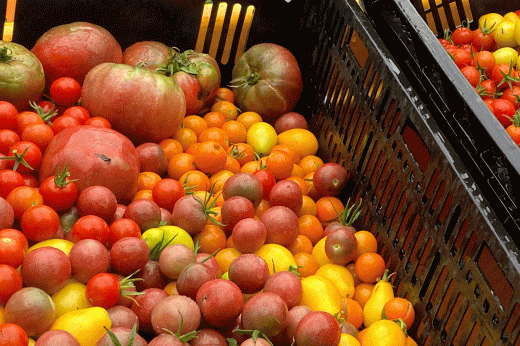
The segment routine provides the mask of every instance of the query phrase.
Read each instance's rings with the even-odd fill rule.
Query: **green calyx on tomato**
[[[12,51],[10,48],[6,47],[2,47],[1,49],[0,47],[0,62],[8,62],[12,60]]]
[[[68,164],[69,166],[68,162],[60,172],[59,168],[58,167],[54,178],[54,182],[57,187],[62,188],[64,187],[72,182],[79,180],[77,179],[66,179],[70,176],[70,172],[68,172]]]
[[[53,105],[51,109],[46,112],[45,112],[41,106],[40,106],[35,102],[31,100],[29,103],[36,113],[41,117],[44,122],[52,126],[52,122],[50,120],[58,114],[58,110],[56,108],[54,104]]]
[[[116,346],[122,346],[121,342],[117,337],[110,329],[105,326],[104,325],[105,330],[113,344]],[[128,341],[128,345],[133,345],[135,337],[135,335],[137,331],[137,327],[138,323],[137,322],[133,325]]]
[[[119,282],[119,287],[121,296],[127,297],[136,303],[137,303],[133,297],[133,296],[145,294],[145,292],[143,292],[132,290],[136,287],[135,286],[134,282],[143,280],[142,278],[138,278],[132,277],[137,274],[140,270],[138,270],[124,278]]]
[[[256,342],[256,341],[258,338],[262,338],[263,339],[269,343],[269,345],[274,346],[274,344],[269,340],[268,336],[259,330],[251,330],[239,329],[235,329],[232,331],[237,333],[244,334],[250,334],[252,339]]]
[[[356,220],[359,216],[361,211],[362,200],[361,198],[357,207],[355,202],[353,205],[349,206],[350,201],[350,197],[344,209],[339,216],[339,221],[342,225],[347,226],[351,226]]]
[[[16,149],[11,149],[12,156],[8,156],[0,157],[0,159],[10,160],[14,160],[14,165],[12,169],[14,171],[16,171],[20,163],[24,166],[31,170],[35,170],[25,161],[24,157],[30,147],[31,146],[27,146],[20,154]]]
[[[257,84],[258,82],[261,78],[260,74],[257,72],[252,72],[246,76],[241,77],[234,79],[230,82],[229,86],[233,88],[237,88],[245,86],[251,86]]]

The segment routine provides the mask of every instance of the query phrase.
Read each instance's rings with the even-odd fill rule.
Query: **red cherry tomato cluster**
[[[520,106],[520,74],[516,64],[501,62],[497,63],[494,53],[498,48],[491,29],[479,28],[472,30],[464,26],[455,29],[452,33],[446,32],[445,37],[438,40],[451,57],[463,75],[482,99],[516,144],[520,144],[520,114],[518,110]]]

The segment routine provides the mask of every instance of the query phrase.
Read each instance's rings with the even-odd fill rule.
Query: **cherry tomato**
[[[122,218],[112,222],[109,227],[110,233],[109,240],[109,244],[110,248],[116,241],[125,237],[134,237],[141,238],[141,230],[138,224],[134,220],[127,218]]]
[[[110,235],[110,231],[109,226],[105,220],[98,216],[92,215],[86,215],[79,218],[74,224],[71,230],[74,243],[82,239],[94,239],[99,241],[103,244],[106,244],[109,240]]]
[[[488,79],[491,74],[492,71],[496,64],[496,60],[494,54],[489,51],[484,50],[476,53],[473,57],[472,65],[478,69],[484,72],[488,77]]]
[[[48,206],[44,205],[37,205],[26,210],[23,214],[20,221],[20,226],[22,231],[27,238],[27,239],[39,242],[45,240],[50,239],[57,232],[60,225],[60,221],[59,216],[55,210]]]
[[[45,204],[51,207],[57,211],[62,211],[70,209],[76,201],[78,196],[78,190],[74,181],[69,178],[69,174],[66,166],[60,171],[59,169],[55,176],[49,177],[42,182],[39,187],[39,191],[43,198]]]
[[[18,240],[8,237],[0,237],[0,264],[5,264],[15,268],[18,268],[22,264],[25,254],[24,245]]]
[[[520,86],[514,85],[510,88],[507,88],[507,89],[503,91],[501,98],[504,99],[508,100],[513,103],[513,104],[516,110],[520,108]]]
[[[102,307],[107,309],[116,305],[120,297],[120,291],[119,280],[114,274],[108,273],[99,273],[90,278],[87,283],[85,292],[87,299],[92,306]]]
[[[266,168],[258,170],[252,173],[261,181],[263,189],[263,194],[262,198],[264,199],[268,199],[269,194],[272,188],[276,183],[276,180],[273,174],[273,173]]]
[[[81,106],[72,106],[68,108],[61,114],[64,116],[70,116],[77,119],[80,123],[80,124],[84,124],[89,118],[90,120],[90,115],[89,111],[85,108]]]
[[[12,169],[21,173],[31,173],[38,170],[41,164],[42,158],[43,156],[41,151],[36,144],[31,142],[22,140],[12,145],[8,154],[8,156]]]
[[[0,197],[6,198],[11,191],[15,188],[25,185],[23,177],[19,172],[14,171],[10,169],[0,170]]]
[[[451,36],[454,45],[458,45],[458,46],[472,43],[473,38],[473,34],[471,30],[467,27],[457,27],[453,32]]]
[[[4,129],[17,130],[17,119],[18,111],[14,105],[9,102],[5,101],[0,101],[0,129]]]
[[[8,129],[1,129],[0,132],[0,153],[7,155],[11,146],[15,143],[19,141],[21,139],[18,133],[12,130]]]
[[[5,323],[0,325],[0,345],[5,346],[26,346],[29,344],[29,340],[28,335],[23,328],[17,325],[12,323]]]
[[[476,68],[472,66],[465,66],[460,69],[461,72],[468,81],[473,87],[477,87],[478,84],[480,80],[480,74],[477,68]]]
[[[511,119],[515,113],[515,109],[513,103],[507,100],[503,99],[496,99],[490,104],[493,108],[495,116],[504,127],[508,126],[512,123]]]
[[[452,58],[455,63],[459,68],[460,69],[465,66],[470,65],[471,65],[472,61],[472,58],[470,53],[466,50],[458,48],[452,54]]]
[[[68,77],[61,77],[52,82],[49,91],[50,95],[53,100],[57,105],[66,106],[71,106],[78,101],[81,95],[81,86],[74,78]]]
[[[494,39],[492,34],[487,32],[488,31],[484,32],[479,28],[473,31],[472,36],[472,43],[476,50],[479,51],[486,50],[490,50],[494,43]]]
[[[518,77],[518,71],[513,67],[508,64],[502,63],[498,63],[500,64],[496,64],[491,73],[491,79],[495,82],[497,89],[502,90],[506,89],[508,87],[512,87],[513,83],[516,83],[520,81]]]
[[[486,79],[484,80],[483,80],[477,85],[476,90],[479,95],[484,98],[485,97],[490,97],[492,101],[497,91],[496,89],[496,85],[494,81],[490,79]]]
[[[80,121],[76,118],[70,115],[62,115],[57,118],[54,121],[52,125],[52,129],[55,135],[57,134],[66,128],[81,125]]]
[[[5,306],[11,295],[22,288],[23,286],[22,278],[19,272],[13,267],[9,265],[4,264],[0,264],[0,305]]]

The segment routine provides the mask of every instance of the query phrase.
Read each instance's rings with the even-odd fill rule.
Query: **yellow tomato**
[[[104,308],[98,307],[85,308],[87,309],[76,310],[68,312],[56,319],[50,329],[53,330],[63,330],[68,332],[74,336],[77,339],[81,346],[95,346],[97,342],[106,332],[105,328],[110,329],[112,325],[108,312]]]
[[[519,54],[518,53],[514,48],[508,47],[502,47],[493,52],[493,54],[495,57],[496,64],[498,64],[505,63],[513,66],[514,67],[518,58]]]
[[[248,129],[246,142],[251,146],[256,153],[262,157],[268,155],[271,150],[277,143],[277,134],[273,126],[268,123],[264,122],[256,122]]]
[[[496,27],[497,25],[503,21],[504,21],[504,17],[501,15],[497,13],[489,13],[485,15],[484,15],[479,18],[479,28],[482,29],[489,30],[493,31]]]
[[[275,272],[288,270],[291,265],[296,266],[296,263],[293,254],[285,247],[281,245],[277,244],[264,244],[255,254],[262,258],[267,264],[271,275]]]
[[[515,23],[514,34],[516,42],[520,45],[520,20],[519,20]]]
[[[163,243],[176,244],[183,244],[190,248],[190,249],[194,249],[194,243],[193,239],[190,234],[183,229],[179,227],[170,225],[165,225],[155,228],[151,228],[145,231],[141,236],[143,240],[145,240],[150,250],[154,248],[164,237]]]
[[[222,170],[210,176],[210,184],[213,188],[213,192],[216,193],[222,190],[224,184],[230,177],[234,175],[234,173],[228,170]]]
[[[342,333],[341,336],[340,342],[338,346],[361,346],[360,342],[352,335],[350,334]]]
[[[498,24],[493,32],[494,39],[497,44],[498,48],[507,47],[514,47],[518,46],[515,37],[515,23],[503,20],[505,21]]]
[[[4,323],[5,322],[4,313],[4,309],[1,305],[0,308],[0,325]]]
[[[383,319],[374,323],[368,328],[363,337],[363,346],[406,346],[406,337],[403,331],[395,321]]]
[[[58,249],[61,250],[68,256],[72,247],[74,244],[73,242],[63,239],[49,239],[37,243],[32,246],[28,249],[27,254],[33,250],[39,248],[47,246],[50,246]]]
[[[314,246],[311,253],[314,258],[315,258],[317,262],[320,267],[326,264],[331,262],[327,255],[326,254],[325,249],[325,245],[326,237],[324,237],[318,241]]]
[[[28,346],[34,346],[36,342],[34,339],[30,338],[29,337],[29,341]]]
[[[239,115],[238,116],[236,120],[240,122],[245,126],[247,131],[253,124],[263,121],[261,117],[258,113],[249,111],[250,112],[244,112]]]
[[[336,314],[342,310],[342,299],[339,290],[333,282],[325,277],[315,275],[311,275],[302,279],[302,295],[301,304],[309,307],[314,311],[324,311],[333,315]]]
[[[508,22],[516,23],[520,18],[515,12],[508,12],[503,16],[505,21],[510,21]]]
[[[319,145],[316,137],[311,131],[304,129],[295,128],[283,132],[278,135],[278,144],[288,145],[294,148],[300,154],[300,158],[310,155],[316,155]]]
[[[321,276],[325,277],[329,279],[335,284],[339,291],[342,298],[353,298],[355,291],[355,286],[353,277],[350,271],[345,267],[337,264],[331,263],[322,265],[316,272],[315,275]]]
[[[55,293],[51,297],[55,304],[56,310],[56,317],[60,317],[67,312],[77,310],[83,309],[91,307],[91,306],[86,297],[85,293],[86,289],[86,285],[80,282],[74,280],[70,280],[62,289]]]

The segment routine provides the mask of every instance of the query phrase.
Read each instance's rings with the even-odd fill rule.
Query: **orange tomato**
[[[228,101],[233,103],[235,102],[235,98],[234,94],[232,90],[226,87],[221,87],[217,89],[215,100],[216,102],[219,101]]]
[[[382,277],[386,268],[386,264],[385,261],[381,255],[377,253],[363,253],[356,259],[355,264],[355,269],[357,276],[362,282],[369,283],[375,283],[377,279]]]
[[[220,128],[226,121],[226,117],[223,113],[212,111],[207,113],[206,113],[203,118],[207,124],[207,128],[212,127],[216,127]]]
[[[229,139],[227,134],[225,131],[218,127],[210,127],[201,132],[198,138],[198,142],[210,141],[214,141],[220,144],[224,149],[225,150],[227,150],[229,146]]]
[[[271,152],[277,151],[281,151],[289,155],[289,156],[292,160],[294,164],[298,164],[300,160],[300,155],[298,151],[292,147],[287,145],[281,144],[276,144],[271,150]]]
[[[154,172],[140,172],[138,176],[138,190],[152,190],[156,183],[160,181],[162,179],[161,176]]]
[[[231,247],[227,247],[219,251],[215,256],[215,258],[219,264],[219,265],[221,269],[222,273],[224,273],[228,272],[230,266],[234,259],[241,255],[241,252],[239,251],[235,248]]]
[[[178,179],[181,184],[187,188],[191,189],[192,192],[199,191],[210,191],[210,184],[209,177],[201,171],[197,170],[192,170],[185,173]]]
[[[224,123],[221,127],[222,131],[223,130],[227,133],[230,144],[241,143],[246,142],[247,136],[247,131],[245,127],[242,123],[235,120],[231,120]]]
[[[160,142],[159,145],[163,150],[167,159],[168,163],[170,161],[172,157],[176,154],[181,153],[184,151],[181,144],[176,140],[172,138],[167,138]]]
[[[255,160],[255,153],[253,149],[249,144],[240,142],[238,143],[232,143],[227,150],[228,154],[234,158],[239,162],[240,166],[243,166],[245,163],[250,162]]]
[[[222,190],[222,188],[224,184],[230,177],[234,175],[234,173],[228,170],[224,169],[214,174],[210,177],[210,184],[213,188],[213,192],[215,193]]]
[[[183,119],[181,127],[182,125],[182,127],[190,129],[194,131],[197,137],[199,136],[201,132],[207,128],[208,128],[208,124],[204,118],[198,115],[188,115]]]
[[[315,258],[309,253],[305,252],[302,252],[294,254],[294,259],[298,269],[297,269],[301,277],[307,277],[315,274],[319,267],[319,266]]]
[[[248,112],[244,112],[239,115],[238,116],[236,120],[240,122],[245,126],[247,131],[253,124],[254,124],[258,122],[262,122],[262,118],[259,114],[255,112],[250,111]]]
[[[15,219],[20,219],[25,211],[31,207],[34,206],[43,204],[43,198],[37,189],[32,187],[26,186],[19,186],[11,190],[7,196],[6,201],[12,206],[14,213]]]
[[[194,161],[195,160],[194,155],[187,153],[180,153],[175,155],[170,159],[167,172],[169,177],[173,179],[179,180],[182,175],[189,171],[197,170]]]
[[[226,162],[224,168],[224,169],[232,172],[235,174],[241,171],[241,166],[239,162],[234,158],[230,155],[226,155]]]
[[[229,101],[221,100],[223,101],[218,101],[213,104],[210,111],[219,112],[225,115],[227,121],[228,120],[234,120],[237,118],[238,114],[238,109],[235,105],[235,104]]]
[[[179,128],[176,132],[173,137],[173,139],[177,140],[181,145],[184,151],[192,144],[197,142],[197,136],[195,132],[191,129],[187,128]]]
[[[412,327],[415,317],[415,311],[411,302],[407,299],[398,297],[394,297],[385,303],[383,310],[383,315],[385,319],[395,320],[401,318],[405,324],[408,330]]]
[[[333,196],[327,196],[325,197],[320,197],[316,202],[317,214],[317,218],[321,221],[319,222],[325,223],[330,222],[336,220],[343,210],[344,206],[343,202],[337,197]]]
[[[301,158],[298,164],[299,164],[305,175],[311,172],[315,172],[318,168],[324,164],[323,160],[319,157],[314,155],[308,155]]]
[[[299,217],[303,215],[311,215],[316,216],[317,214],[317,210],[315,201],[309,196],[307,195],[303,195],[302,197],[303,201],[301,209],[299,211],[298,215]]]
[[[274,151],[269,154],[266,158],[265,162],[268,170],[273,174],[277,181],[282,180],[287,178],[291,175],[294,163],[289,155],[282,151]]]
[[[224,232],[221,228],[216,225],[206,225],[200,233],[195,237],[198,241],[199,248],[198,252],[211,254],[222,249],[226,248],[226,236]]]
[[[200,142],[195,149],[194,154],[194,162],[196,167],[200,170],[205,173],[212,174],[224,169],[227,159],[227,153],[222,146],[218,143],[214,141],[208,140],[209,141]]]
[[[360,329],[363,323],[363,310],[361,306],[357,301],[352,298],[347,297],[343,299],[343,303],[345,312],[344,316],[346,321],[352,324],[356,329]]]
[[[358,302],[362,308],[363,308],[370,297],[374,288],[374,284],[365,283],[361,283],[355,286],[354,300]]]
[[[357,240],[356,260],[362,253],[376,253],[378,245],[376,237],[372,233],[365,230],[362,230],[355,233],[354,235]]]
[[[153,201],[153,197],[152,190],[145,189],[143,190],[138,190],[136,194],[134,196],[132,200],[133,201],[135,201],[141,199],[147,199],[151,201]]]
[[[297,238],[295,240],[288,248],[291,252],[293,255],[297,253],[304,252],[311,254],[313,248],[313,244],[309,238],[304,235],[300,234],[299,234]]]
[[[290,177],[286,178],[286,180],[290,180],[296,182],[300,187],[302,191],[302,195],[304,196],[308,194],[307,185],[307,184],[303,178],[296,176],[291,175]]]
[[[303,235],[309,239],[314,246],[321,238],[322,240],[324,230],[322,224],[316,216],[306,214],[301,216],[300,216],[298,220],[299,224],[299,235]]]

